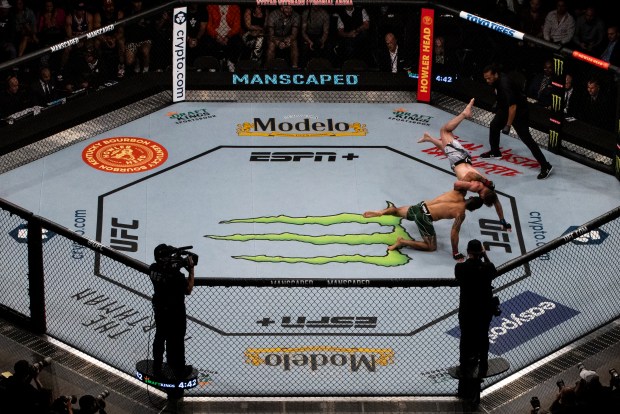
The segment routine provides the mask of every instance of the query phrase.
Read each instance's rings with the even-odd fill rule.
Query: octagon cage
[[[477,100],[472,122],[487,127],[493,116],[494,95],[482,78],[482,70],[493,63],[528,87],[548,60],[555,66],[549,102],[530,95],[531,132],[539,146],[609,175],[619,177],[618,138],[618,68],[569,44],[556,44],[527,31],[517,13],[491,7],[457,10],[450,2],[402,1],[395,2],[353,1],[353,17],[360,20],[356,28],[342,1],[292,2],[293,19],[300,22],[296,36],[278,35],[279,28],[266,23],[265,33],[248,27],[257,6],[275,16],[284,13],[277,1],[257,2],[159,2],[148,9],[129,9],[110,17],[94,6],[85,13],[94,17],[92,31],[19,43],[17,53],[0,63],[3,79],[18,79],[21,89],[40,83],[42,68],[47,70],[56,89],[51,97],[24,92],[21,102],[2,105],[0,173],[6,174],[161,111],[179,102],[202,103],[211,107],[240,104],[250,112],[262,104],[401,104],[425,102],[442,111],[457,115],[472,96]],[[192,295],[186,297],[187,317],[186,358],[198,371],[198,386],[186,391],[187,396],[443,396],[455,394],[457,384],[446,371],[459,362],[458,304],[460,290],[451,270],[441,275],[422,269],[419,277],[397,272],[382,278],[374,273],[382,265],[363,263],[365,255],[351,246],[321,257],[345,256],[363,271],[343,277],[309,266],[300,274],[263,277],[231,272],[227,277],[197,277]],[[58,223],[7,200],[0,200],[1,247],[0,307],[2,314],[39,334],[45,334],[132,378],[136,361],[150,358],[153,329],[148,259],[131,255],[132,237],[104,238],[101,232],[79,233],[87,213],[78,209],[67,223]],[[615,270],[604,264],[619,251],[619,208],[615,208],[536,248],[497,264],[494,292],[503,301],[504,313],[493,319],[489,334],[492,354],[510,361],[509,371],[483,381],[482,388],[488,390],[620,316]],[[565,75],[573,75],[575,87],[583,88],[595,78],[610,98],[609,113],[598,112],[599,119],[565,113]],[[218,43],[223,34],[212,28],[213,15],[221,13],[237,17],[238,35]],[[335,251],[331,231],[314,231],[311,236]],[[572,308],[547,300],[544,293],[560,289]],[[119,193],[99,195],[99,219],[114,219],[102,206]],[[396,39],[403,61],[391,61],[387,45]],[[220,145],[209,150],[209,161],[217,159],[234,145]],[[582,275],[569,286],[560,286],[558,275]],[[594,249],[583,249],[583,237],[603,241]],[[325,23],[320,32],[307,19],[318,15]],[[128,222],[117,226],[118,234],[130,234],[134,228]],[[319,226],[326,216],[305,218],[305,225]],[[300,217],[277,217],[280,228]],[[338,216],[337,226],[363,219]],[[253,157],[274,156],[263,147]],[[573,312],[579,313],[572,324],[562,324]],[[395,231],[399,224],[374,224]],[[252,255],[252,267],[266,258]],[[288,259],[275,249],[270,258]],[[498,405],[506,398],[499,390],[496,399]],[[100,70],[92,72],[94,61],[101,62]],[[188,152],[187,160],[205,155]],[[291,243],[305,243],[302,234]],[[328,150],[319,161],[330,161]],[[292,52],[288,41],[298,43]],[[314,162],[321,152],[314,148]]]

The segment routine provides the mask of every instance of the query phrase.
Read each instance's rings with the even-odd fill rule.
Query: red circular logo
[[[168,156],[167,150],[162,145],[149,139],[137,137],[113,137],[97,141],[87,146],[82,153],[82,159],[89,165],[98,170],[114,173],[130,173],[143,172],[157,167],[165,162]]]

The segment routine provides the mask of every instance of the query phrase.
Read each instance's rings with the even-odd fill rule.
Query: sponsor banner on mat
[[[156,168],[167,160],[168,154],[167,150],[160,144],[147,138],[133,137],[112,137],[97,141],[85,147],[82,153],[82,158],[85,163],[98,170],[114,173],[131,173],[142,172]]]
[[[577,315],[580,312],[530,291],[526,291],[501,304],[502,315],[492,318],[489,331],[490,352],[496,355],[501,355],[544,333]],[[460,330],[458,326],[451,329],[447,332],[450,336],[460,337]]]
[[[173,102],[185,101],[187,56],[186,53],[186,27],[187,7],[174,8],[172,51],[173,73],[172,86],[173,84]]]

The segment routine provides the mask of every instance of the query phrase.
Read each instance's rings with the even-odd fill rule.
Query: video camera
[[[70,404],[75,404],[78,400],[76,395],[63,395],[58,397],[58,399],[62,401],[63,404],[65,404],[70,401],[72,403]]]
[[[111,393],[107,390],[105,390],[96,396],[96,401],[99,408],[105,408],[105,398],[107,398],[110,394]]]
[[[175,247],[165,244],[159,244],[154,251],[155,260],[165,267],[173,268],[177,268],[181,267],[185,268],[189,268],[189,257],[191,257],[194,266],[198,265],[199,256],[196,254],[187,250],[194,248],[191,246]]]
[[[45,367],[50,365],[52,360],[50,357],[47,357],[42,360],[32,364],[26,360],[20,360],[15,363],[14,368],[14,373],[6,372],[2,373],[2,377],[8,378],[13,375],[17,375],[21,377],[25,377],[27,376],[34,377]]]
[[[35,374],[39,372],[45,367],[50,365],[52,360],[50,357],[47,357],[42,360],[35,363],[30,366],[30,370],[32,374]]]
[[[612,389],[616,389],[620,388],[620,376],[615,368],[611,368],[609,371],[610,377],[611,375],[610,385]]]
[[[80,411],[86,414],[97,413],[103,413],[106,406],[105,400],[110,394],[109,390],[105,390],[96,396],[88,394],[80,397],[79,401]]]

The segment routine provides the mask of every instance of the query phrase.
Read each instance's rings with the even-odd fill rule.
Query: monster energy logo
[[[554,72],[556,76],[561,76],[563,73],[563,67],[564,63],[563,59],[558,58],[554,58]]]
[[[562,99],[560,95],[554,94],[552,94],[552,108],[554,111],[559,112],[561,108]]]
[[[279,223],[298,225],[319,225],[328,226],[347,223],[374,224],[390,227],[391,231],[387,233],[376,232],[369,234],[344,234],[307,235],[289,232],[281,233],[219,235],[205,235],[205,237],[217,240],[240,241],[260,240],[269,241],[291,241],[318,245],[343,244],[352,246],[363,245],[382,244],[388,246],[397,242],[398,236],[411,241],[412,238],[401,224],[402,217],[388,215],[377,217],[365,218],[361,214],[343,213],[334,215],[322,216],[293,217],[282,215],[250,218],[234,219],[220,222],[220,224],[245,223],[251,224],[258,223],[268,224]],[[348,255],[301,257],[293,257],[258,255],[250,255],[232,256],[233,258],[259,262],[284,263],[303,263],[319,265],[331,263],[360,263],[386,267],[401,266],[407,263],[412,259],[395,249],[382,256],[373,256],[356,254]],[[392,202],[387,202],[389,207],[395,206]]]
[[[559,139],[559,132],[554,130],[550,130],[549,134],[550,146],[554,148],[557,147]]]

